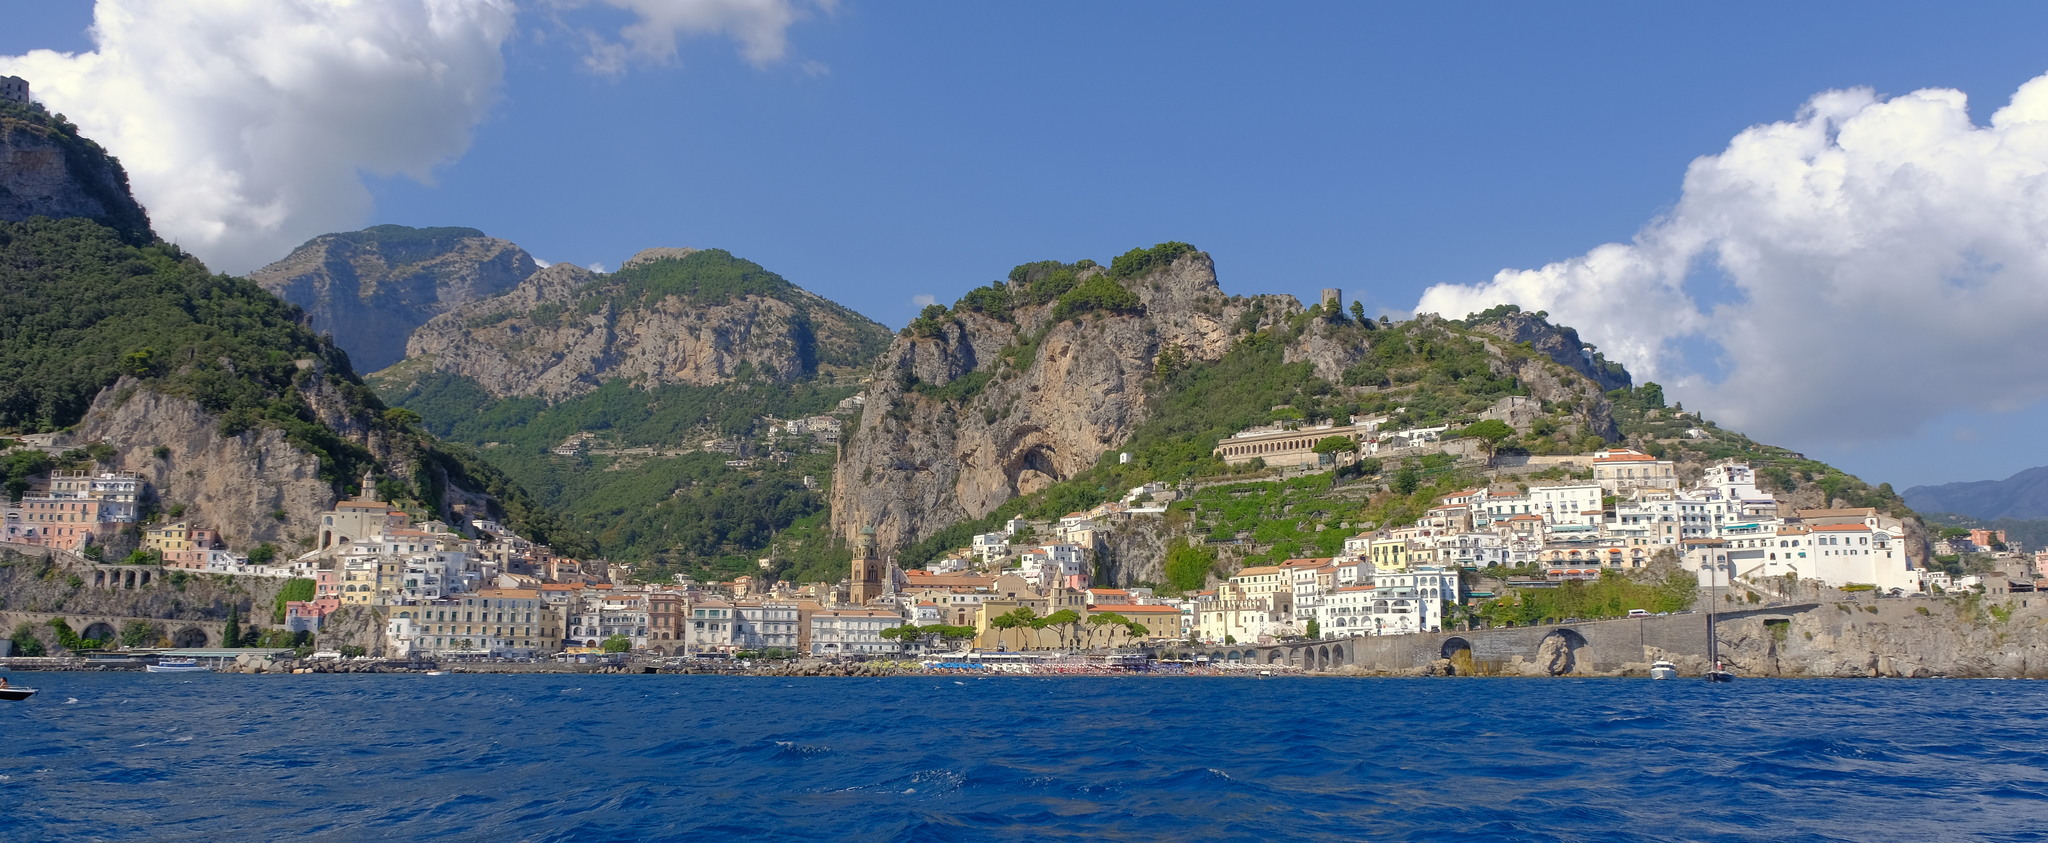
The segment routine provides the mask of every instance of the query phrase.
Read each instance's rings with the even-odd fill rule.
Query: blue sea
[[[665,676],[220,676],[12,673],[13,682],[43,689],[29,703],[0,703],[0,841],[317,841],[966,840],[1362,840],[2048,840],[2048,742],[2041,733],[2048,683],[2009,681],[1741,681],[1725,687],[1689,680],[923,678],[801,679]]]

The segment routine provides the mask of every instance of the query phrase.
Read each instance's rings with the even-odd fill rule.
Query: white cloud
[[[160,236],[182,243],[218,270],[243,272],[283,256],[288,249],[317,234],[363,225],[373,201],[359,174],[402,174],[425,181],[433,168],[466,152],[473,128],[493,106],[504,70],[499,46],[511,30],[513,11],[505,0],[392,0],[353,3],[295,0],[290,2],[224,3],[207,0],[103,0],[95,7],[92,53],[72,54],[40,50],[0,59],[0,72],[29,78],[39,99],[120,157]]]
[[[599,274],[605,274],[607,271],[605,264],[601,262],[591,262],[588,266],[589,271]]]
[[[207,0],[100,0],[94,11],[93,52],[74,54],[37,50],[21,56],[0,56],[0,74],[29,78],[37,97],[120,158],[158,233],[196,253],[217,270],[243,273],[284,256],[289,249],[321,233],[358,228],[369,221],[373,202],[362,175],[403,175],[426,183],[436,168],[465,154],[475,129],[496,103],[504,75],[503,44],[514,30],[514,0],[277,0],[268,3]],[[604,0],[638,18],[622,29],[618,68],[633,60],[669,62],[679,33],[727,34],[756,65],[781,58],[787,47],[783,30],[806,11],[784,0]],[[581,5],[584,0],[533,0],[560,7]]]
[[[636,21],[619,29],[616,38],[587,29],[578,30],[589,45],[585,65],[596,74],[620,75],[635,63],[666,65],[675,61],[681,36],[725,34],[737,42],[745,59],[759,68],[783,58],[787,51],[787,29],[809,15],[811,6],[830,11],[836,0],[816,0],[815,4],[788,0],[597,0],[601,4],[633,13]],[[586,6],[592,0],[548,0],[558,10]],[[805,72],[809,73],[812,62],[806,62]]]
[[[553,265],[553,262],[540,259],[534,256],[533,260],[537,267],[544,269]]]
[[[916,308],[921,308],[933,305],[937,303],[936,296],[929,294],[917,294],[912,296],[911,301],[912,306]]]
[[[1931,88],[1884,101],[1867,89],[1825,92],[1811,99],[1794,120],[1752,127],[1736,136],[1722,153],[1694,160],[1685,177],[1682,197],[1670,213],[1647,224],[1629,244],[1605,244],[1579,257],[1531,270],[1504,270],[1485,284],[1436,286],[1424,293],[1417,310],[1459,317],[1503,301],[1549,311],[1554,321],[1574,326],[1639,377],[1664,381],[1678,398],[1766,441],[1870,442],[1911,434],[1958,403],[1999,413],[2048,399],[2048,370],[2029,349],[2048,320],[2048,75],[2027,82],[1985,127],[1972,124],[1962,92]],[[1924,399],[1931,384],[1939,384],[1940,402]]]

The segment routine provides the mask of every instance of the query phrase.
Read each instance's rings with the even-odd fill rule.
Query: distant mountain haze
[[[1908,505],[1917,511],[1955,513],[1986,519],[2008,518],[2023,519],[2048,518],[2048,467],[2037,467],[2021,471],[2003,480],[1971,481],[1909,488],[1902,494]]]

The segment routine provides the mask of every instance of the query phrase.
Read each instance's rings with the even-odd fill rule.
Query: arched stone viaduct
[[[111,641],[117,639],[120,630],[130,622],[140,620],[161,628],[177,647],[217,647],[223,640],[225,622],[140,618],[90,613],[46,613],[11,611],[0,611],[0,636],[4,636],[25,622],[42,629],[51,618],[61,618],[82,638],[94,638]],[[151,641],[147,646],[154,646],[157,642]]]
[[[1495,629],[1304,641],[1269,645],[1203,646],[1186,652],[1209,656],[1212,661],[1297,667],[1306,670],[1329,670],[1353,666],[1371,670],[1394,671],[1425,667],[1466,650],[1476,665],[1497,667],[1519,657],[1534,664],[1547,639],[1555,636],[1568,655],[1569,672],[1607,671],[1659,658],[1686,655],[1704,657],[1707,652],[1707,616],[1703,613]],[[1742,618],[1787,619],[1815,608],[1819,604],[1802,604],[1717,613],[1718,623]]]

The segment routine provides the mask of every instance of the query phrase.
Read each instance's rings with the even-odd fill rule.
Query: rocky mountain
[[[1606,361],[1594,346],[1583,342],[1574,328],[1551,325],[1542,314],[1523,313],[1514,304],[1497,308],[1498,315],[1477,315],[1466,323],[1475,330],[1501,338],[1510,344],[1528,343],[1530,348],[1560,365],[1571,369],[1598,385],[1604,391],[1629,388],[1632,379],[1622,366]]]
[[[76,126],[44,111],[41,106],[0,100],[0,220],[19,222],[37,216],[59,219],[76,217],[91,219],[112,229],[131,242],[145,242],[151,238],[148,216],[130,194],[125,169],[98,144],[79,135]]]
[[[563,263],[550,266],[501,294],[455,308],[415,330],[407,347],[408,358],[392,376],[435,371],[468,377],[494,396],[531,396],[560,400],[590,393],[607,381],[622,379],[644,390],[672,384],[707,385],[746,380],[781,383],[808,379],[822,372],[848,372],[864,366],[890,341],[888,329],[723,250],[648,249],[608,276]]]
[[[1210,257],[1183,244],[1162,244],[1117,274],[1088,260],[1072,265],[1047,262],[1019,267],[1007,284],[977,290],[954,309],[930,308],[893,343],[877,363],[860,429],[846,441],[833,483],[833,524],[842,536],[856,527],[873,526],[883,547],[916,541],[956,522],[981,517],[1015,496],[1028,495],[1091,467],[1148,415],[1147,389],[1161,360],[1215,361],[1227,353],[1238,335],[1298,313],[1302,307],[1290,296],[1232,297],[1221,292]]]
[[[1018,267],[1007,282],[973,291],[953,308],[931,307],[883,355],[869,389],[861,428],[846,442],[834,479],[833,519],[838,531],[873,525],[885,546],[915,543],[1109,463],[1114,451],[1137,450],[1132,468],[1075,493],[1075,505],[1086,506],[1128,475],[1180,478],[1184,473],[1221,467],[1201,465],[1218,438],[1253,424],[1289,419],[1342,419],[1352,412],[1390,412],[1402,424],[1483,411],[1516,391],[1536,398],[1547,420],[1556,404],[1557,434],[1616,436],[1603,391],[1564,365],[1433,316],[1396,326],[1362,323],[1285,296],[1231,296],[1221,292],[1210,257],[1185,244],[1169,243],[1128,253],[1109,265],[1045,262]],[[1429,365],[1437,365],[1427,384],[1415,384]]]
[[[325,234],[303,244],[286,257],[251,274],[251,281],[305,310],[315,331],[331,333],[361,372],[376,371],[401,360],[414,330],[434,317],[462,305],[504,292],[540,270],[530,255],[516,245],[468,227],[414,228],[400,225],[379,225],[359,231]]]
[[[2048,519],[2048,467],[2038,467],[2021,471],[2003,480],[1958,482],[1938,485],[1910,487],[1902,495],[1909,506],[1920,511],[1962,514],[1982,519]]]

